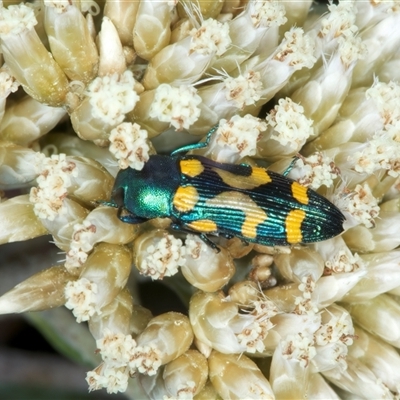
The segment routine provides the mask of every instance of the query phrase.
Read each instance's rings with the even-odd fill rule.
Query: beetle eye
[[[113,191],[112,195],[112,199],[118,208],[123,208],[124,206],[124,196],[125,192],[123,188],[121,187]]]

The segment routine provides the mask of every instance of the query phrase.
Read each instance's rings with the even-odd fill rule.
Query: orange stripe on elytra
[[[180,212],[188,212],[193,210],[199,199],[199,195],[195,187],[191,186],[180,186],[176,191],[173,200],[173,206]]]
[[[295,209],[289,212],[286,218],[285,223],[287,242],[292,244],[297,243],[301,243],[303,236],[302,237],[301,226],[306,214],[305,210]]]
[[[291,186],[292,194],[293,197],[299,202],[303,204],[307,205],[309,201],[309,198],[307,192],[308,189],[297,182],[293,182]]]
[[[259,207],[258,213],[251,213],[247,214],[246,212],[246,217],[241,228],[241,232],[243,236],[248,238],[255,239],[257,235],[257,229],[258,225],[266,221],[267,217],[267,214],[260,208]]]
[[[189,159],[187,160],[181,160],[180,163],[180,168],[182,173],[187,176],[191,177],[195,177],[199,175],[204,171],[204,167],[200,161],[195,159]]]
[[[189,227],[197,231],[202,232],[208,233],[213,232],[217,232],[217,227],[216,223],[211,220],[203,219],[205,220],[201,220],[193,221],[192,222],[185,224]]]

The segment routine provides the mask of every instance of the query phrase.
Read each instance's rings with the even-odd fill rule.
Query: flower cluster
[[[22,282],[0,297],[0,314],[45,310],[65,305],[79,322],[86,321],[102,362],[86,375],[90,390],[106,389],[108,393],[124,392],[151,399],[237,398],[256,399],[293,398],[400,398],[400,67],[400,2],[342,0],[318,15],[311,8],[312,0],[292,2],[264,0],[194,1],[107,0],[102,11],[95,1],[46,1],[0,7],[0,43],[2,63],[0,70],[0,189],[4,191],[0,204],[0,244],[22,241],[49,234],[65,258]],[[200,236],[174,229],[180,226],[167,218],[156,218],[136,224],[123,223],[122,219],[137,218],[110,200],[117,170],[142,170],[152,155],[201,141],[212,128],[213,134],[208,146],[194,152],[219,163],[261,165],[279,173],[287,172],[299,188],[308,187],[333,202],[346,217],[343,234],[322,242],[286,247],[244,243],[238,238]],[[156,316],[139,304],[138,281],[162,280],[186,303],[187,315],[171,311]],[[194,207],[199,195],[194,187],[181,186],[173,205],[186,211]],[[219,196],[236,210],[235,200],[248,198],[248,209],[255,209],[244,188],[235,198],[227,191]],[[244,226],[257,237],[256,223],[250,217]],[[151,203],[158,193],[151,183],[145,200]],[[213,232],[213,221],[205,220],[200,231]],[[227,171],[225,180],[235,179]]]

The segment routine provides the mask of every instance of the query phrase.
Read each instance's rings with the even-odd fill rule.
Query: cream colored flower
[[[318,19],[310,0],[279,2],[269,0],[229,1],[107,1],[103,9],[94,1],[46,0],[42,3],[0,4],[0,44],[3,64],[0,70],[0,244],[12,242],[19,255],[1,251],[3,286],[15,281],[21,256],[25,268],[37,268],[36,272],[0,296],[0,314],[67,308],[30,315],[30,319],[79,360],[92,363],[86,378],[90,390],[106,389],[108,393],[124,392],[132,398],[171,399],[204,399],[345,398],[398,399],[400,395],[400,250],[400,92],[399,88],[400,8],[397,1],[342,1],[329,5]],[[324,241],[283,247],[259,245],[293,233],[306,239],[303,217],[316,238],[334,223],[312,190],[332,201],[345,216],[342,234]],[[39,256],[18,243],[47,234],[63,259],[48,266],[47,251]],[[117,190],[112,190],[119,167],[143,172],[148,186],[146,198],[137,198],[136,181],[126,178]],[[267,172],[261,181],[255,177],[254,165],[285,174],[278,185],[269,185],[277,176]],[[145,164],[149,160],[168,166],[161,182]],[[167,218],[147,219],[149,207]],[[293,210],[286,211],[285,199],[290,199]],[[309,209],[311,198],[314,205],[311,223]]]

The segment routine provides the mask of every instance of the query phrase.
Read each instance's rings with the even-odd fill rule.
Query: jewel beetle
[[[167,217],[172,220],[171,228],[199,235],[205,242],[217,250],[219,248],[210,240],[209,235],[222,236],[228,238],[237,237],[245,241],[269,246],[316,242],[329,239],[338,235],[343,231],[344,216],[339,209],[324,197],[285,176],[289,172],[290,168],[282,175],[260,167],[255,167],[245,164],[234,165],[216,162],[202,156],[180,154],[187,151],[207,146],[213,133],[218,127],[214,127],[209,133],[205,142],[182,147],[172,152],[170,156],[160,155],[152,155],[141,171],[128,168],[118,172],[112,192],[111,201],[104,204],[118,208],[118,218],[126,223],[137,224],[154,218]]]

